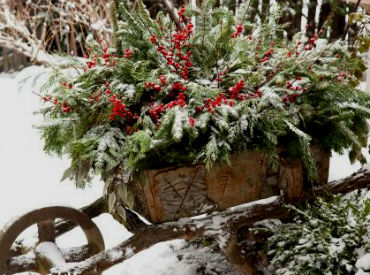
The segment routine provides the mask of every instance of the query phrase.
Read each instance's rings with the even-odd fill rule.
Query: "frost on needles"
[[[367,145],[368,126],[366,119],[370,119],[369,96],[356,88],[365,66],[361,55],[355,52],[360,43],[351,46],[340,40],[329,43],[325,40],[325,29],[308,38],[299,33],[289,40],[284,37],[284,29],[288,25],[279,25],[280,11],[278,7],[266,21],[260,23],[248,22],[248,6],[238,9],[237,15],[225,8],[215,8],[211,1],[204,1],[201,7],[192,9],[183,7],[177,12],[178,22],[171,20],[169,16],[160,12],[154,20],[140,1],[135,10],[123,3],[116,9],[121,21],[115,21],[114,46],[100,39],[86,46],[89,53],[85,64],[76,59],[72,75],[71,70],[56,70],[44,87],[42,97],[46,105],[41,111],[45,118],[45,125],[41,127],[46,152],[68,155],[71,159],[71,167],[65,172],[65,177],[74,179],[79,187],[89,182],[92,174],[100,174],[105,180],[115,168],[122,165],[133,171],[194,163],[205,163],[209,169],[214,163],[227,163],[232,152],[248,150],[259,150],[266,153],[274,163],[278,159],[277,148],[283,149],[284,156],[302,158],[308,177],[312,180],[315,176],[315,167],[310,148],[314,144],[328,151],[342,152],[346,149],[351,149],[350,159],[364,161],[360,149]]]

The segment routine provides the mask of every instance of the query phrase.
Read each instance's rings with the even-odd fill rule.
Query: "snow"
[[[365,254],[365,255],[358,259],[356,263],[356,268],[363,269],[365,271],[370,271],[370,254]]]
[[[251,202],[250,202],[233,207],[230,208],[230,211],[235,211],[239,209],[241,209],[255,205],[262,205],[269,204],[277,200],[278,198],[278,196],[274,196],[267,198]]]
[[[103,183],[96,179],[84,190],[76,189],[73,183],[68,180],[60,182],[63,172],[70,165],[67,158],[60,159],[54,156],[48,156],[42,151],[43,145],[37,129],[32,126],[40,123],[40,119],[33,114],[42,104],[38,96],[34,95],[31,91],[37,92],[38,88],[31,88],[31,80],[26,81],[21,89],[19,82],[27,77],[39,73],[48,71],[42,67],[31,66],[16,74],[0,74],[1,99],[0,106],[0,124],[1,128],[0,143],[0,159],[1,183],[3,187],[0,193],[0,228],[16,217],[38,208],[55,205],[61,205],[79,208],[92,202],[103,194]],[[102,274],[107,275],[169,275],[173,274],[184,275],[194,275],[194,267],[188,263],[180,262],[170,246],[180,250],[187,242],[180,240],[158,244],[149,249],[138,254],[121,264],[117,265]],[[106,248],[110,248],[129,238],[131,234],[108,214],[104,214],[93,220],[103,233]],[[77,228],[57,239],[57,245],[63,248],[68,248],[82,245],[86,243],[85,237],[81,229]],[[21,237],[31,237],[36,233],[36,225],[24,232]],[[32,244],[36,241],[31,238],[26,239]],[[127,254],[133,252],[126,250]],[[40,76],[40,81],[45,78]]]
[[[92,24],[91,23],[91,28],[96,31],[99,31],[106,26],[107,22],[106,24],[106,20],[98,20],[98,21]]]
[[[58,249],[55,243],[51,242],[42,242],[37,246],[35,250],[36,254],[39,254],[44,256],[51,260],[53,265],[58,266],[62,266],[66,264],[65,260],[64,260],[62,252]]]
[[[180,141],[183,135],[183,125],[187,123],[188,121],[188,114],[186,110],[177,106],[174,108],[173,108],[175,115],[175,116],[171,132],[175,141]]]
[[[359,270],[358,273],[357,271],[355,275],[370,275],[370,272],[366,272],[362,270]]]
[[[18,83],[28,76],[48,71],[42,67],[31,66],[25,69],[16,75],[0,74],[1,99],[0,108],[0,123],[1,127],[0,144],[0,165],[2,188],[0,195],[0,229],[16,216],[20,216],[29,211],[37,208],[54,205],[62,205],[77,208],[87,205],[102,195],[103,191],[103,183],[96,179],[84,190],[76,189],[73,183],[67,180],[61,184],[59,181],[69,164],[66,158],[60,159],[54,156],[48,156],[42,151],[43,145],[37,130],[31,126],[40,123],[40,118],[32,114],[43,104],[37,96],[31,93],[31,90],[37,92],[38,88],[31,88],[31,81],[26,81],[22,89]],[[197,267],[191,260],[180,260],[175,251],[188,251],[183,249],[188,244],[182,239],[168,242],[159,243],[150,248],[135,255],[121,264],[117,265],[106,271],[103,275],[169,275],[173,274],[182,275],[195,275]],[[128,231],[107,213],[93,219],[102,232],[106,244],[106,248],[110,248],[132,236]],[[356,171],[361,167],[359,164],[351,165],[345,155],[341,156],[333,154],[330,170],[330,180],[339,179]],[[86,242],[81,229],[75,229],[57,239],[57,245],[63,248],[79,246]],[[34,236],[36,228],[34,226],[24,232],[23,236]],[[272,202],[275,198],[271,198],[256,203],[263,204]],[[111,257],[119,257],[121,252],[112,253]],[[362,266],[367,262],[361,258],[358,263]],[[218,220],[219,228],[222,232],[222,220]],[[132,248],[125,251],[128,256],[133,252]],[[186,256],[191,258],[198,253],[194,251],[194,255]],[[40,80],[45,79],[43,75]],[[219,261],[215,257],[215,262]]]

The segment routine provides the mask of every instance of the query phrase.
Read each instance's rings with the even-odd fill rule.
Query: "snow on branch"
[[[86,43],[92,37],[91,35],[110,41],[112,34],[109,19],[110,6],[109,2],[93,0],[61,1],[57,2],[50,0],[46,0],[41,3],[36,4],[31,1],[26,1],[0,0],[0,47],[8,48],[26,56],[32,61],[48,66],[54,66],[59,65],[60,60],[53,57],[49,52],[55,51],[72,55],[82,55],[86,53],[87,47]]]
[[[212,214],[186,218],[176,221],[153,225],[142,228],[130,238],[117,246],[99,253],[82,261],[87,253],[87,246],[62,251],[63,257],[67,260],[67,264],[60,266],[55,266],[49,270],[54,274],[96,274],[100,274],[105,270],[125,260],[157,243],[177,239],[184,239],[189,240],[198,237],[211,237],[215,239],[226,256],[238,269],[243,271],[250,270],[250,264],[242,261],[242,256],[235,240],[235,232],[242,227],[250,227],[255,223],[267,219],[288,219],[292,217],[289,208],[282,206],[286,199],[281,196],[276,196],[265,199],[230,208],[224,211],[212,213]],[[337,181],[332,181],[328,185],[320,187],[313,191],[316,196],[328,192],[336,194],[347,193],[362,188],[370,187],[370,171],[362,169],[348,177]],[[12,272],[19,272],[29,270],[35,270],[37,267],[37,256],[31,252],[27,254],[11,258],[8,265],[8,269]],[[101,204],[100,200],[97,205]]]

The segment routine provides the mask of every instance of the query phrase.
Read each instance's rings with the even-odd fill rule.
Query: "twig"
[[[180,19],[176,13],[174,9],[173,5],[170,4],[168,0],[161,0],[162,2],[165,6],[172,19],[174,20],[178,28],[181,28],[181,24]]]
[[[343,35],[342,39],[346,39],[345,38],[349,30],[350,26],[349,21],[348,21],[346,26],[345,31]],[[356,11],[358,8],[361,2],[361,0],[358,0],[355,6],[353,11],[351,12],[356,12]]]

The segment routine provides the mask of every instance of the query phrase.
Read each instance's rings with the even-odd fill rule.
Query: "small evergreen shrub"
[[[203,1],[202,7],[192,9],[183,7],[177,12],[178,22],[174,22],[166,15],[159,13],[156,19],[152,18],[139,0],[137,10],[129,10],[123,2],[118,9],[123,21],[115,24],[115,45],[107,45],[102,39],[88,46],[89,61],[71,60],[72,71],[56,70],[42,91],[46,107],[41,111],[45,118],[45,123],[41,128],[46,153],[66,154],[72,159],[71,166],[65,173],[65,177],[74,179],[79,187],[89,182],[92,174],[99,174],[106,180],[115,168],[122,165],[130,171],[196,163],[205,163],[208,168],[215,162],[227,163],[232,152],[258,149],[269,155],[272,165],[278,160],[277,147],[286,149],[283,153],[289,156],[302,158],[309,179],[315,178],[315,167],[310,150],[310,145],[318,145],[328,151],[342,152],[350,148],[352,160],[364,161],[360,149],[367,145],[368,126],[366,119],[370,118],[369,96],[356,88],[365,68],[361,55],[356,55],[344,41],[326,42],[324,29],[308,39],[298,33],[292,40],[287,40],[284,35],[285,25],[279,25],[280,12],[277,6],[275,12],[263,23],[248,22],[248,6],[246,5],[235,14],[226,8],[214,8],[211,1]]]
[[[256,226],[257,230],[264,230],[274,234],[267,240],[266,253],[270,258],[271,262],[270,271],[274,274],[281,275],[285,274],[295,275],[308,274],[312,275],[331,274],[354,274],[357,272],[356,263],[357,259],[370,251],[370,205],[369,192],[367,191],[361,195],[352,193],[349,197],[334,196],[332,199],[327,201],[320,199],[315,203],[307,206],[302,209],[298,209],[292,206],[289,206],[296,215],[294,222],[284,224],[274,221],[266,221]]]

